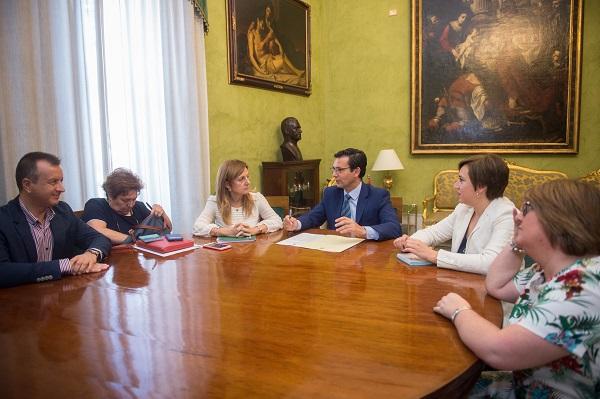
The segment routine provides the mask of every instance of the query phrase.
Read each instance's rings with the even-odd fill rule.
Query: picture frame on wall
[[[497,152],[502,153],[577,153],[579,128],[582,32],[582,0],[412,0],[411,127],[411,150],[412,154]]]
[[[299,0],[227,0],[228,64],[230,83],[268,89],[307,96],[311,94],[310,6]]]

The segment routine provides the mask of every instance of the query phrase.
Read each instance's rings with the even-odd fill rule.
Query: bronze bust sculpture
[[[297,143],[301,138],[301,134],[302,132],[301,127],[297,119],[293,117],[286,117],[281,123],[281,130],[284,140],[280,147],[282,155],[283,161],[301,161],[303,158],[300,150],[297,145]]]

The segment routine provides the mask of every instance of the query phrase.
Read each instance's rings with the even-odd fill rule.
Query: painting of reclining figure
[[[580,0],[413,0],[412,31],[412,111],[411,147],[412,153],[463,153],[488,151],[505,152],[532,152],[576,153],[578,144],[582,6]]]
[[[228,25],[229,69],[230,83],[247,85],[289,92],[297,94],[310,95],[310,6],[298,0],[228,0]]]

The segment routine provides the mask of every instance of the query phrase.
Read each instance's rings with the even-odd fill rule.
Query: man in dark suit
[[[401,227],[390,201],[389,193],[386,189],[377,188],[362,182],[362,178],[366,173],[367,158],[363,151],[351,148],[336,152],[332,170],[337,187],[329,187],[324,190],[322,201],[308,213],[297,218],[286,216],[284,220],[284,228],[289,231],[294,231],[317,227],[327,221],[327,228],[336,231],[342,235],[377,240],[385,240],[401,236]]]
[[[109,240],[76,217],[69,206],[60,200],[60,195],[64,192],[63,175],[59,159],[53,155],[40,152],[32,152],[23,156],[16,167],[16,180],[20,195],[0,208],[0,287],[8,287],[28,283],[58,279],[65,275],[99,272],[108,268],[106,264],[98,263],[110,253],[111,245]]]

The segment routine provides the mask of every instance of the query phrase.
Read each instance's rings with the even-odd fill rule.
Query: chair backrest
[[[269,204],[278,215],[283,219],[289,212],[289,196],[265,196],[265,197]]]
[[[509,181],[504,194],[508,198],[514,202],[515,206],[520,208],[522,204],[525,192],[530,188],[545,182],[556,179],[567,178],[567,175],[559,171],[543,170],[538,170],[512,164],[509,163]],[[454,170],[441,170],[434,178],[434,194],[435,198],[434,205],[434,209],[451,210],[457,205],[458,199],[454,184],[458,178],[458,172],[455,168]]]
[[[600,189],[600,169],[598,169],[584,176],[579,178],[579,180],[591,183],[597,185]]]
[[[402,197],[390,197],[391,202],[392,206],[396,212],[396,214],[400,223],[402,223],[402,218],[403,204]]]
[[[434,205],[434,209],[453,210],[458,202],[458,197],[455,189],[454,188],[454,184],[458,178],[458,172],[455,168],[451,170],[443,170],[437,173],[434,179],[434,194],[435,198]]]
[[[82,210],[77,210],[72,212],[74,213],[76,217],[81,219],[82,215],[83,217],[83,213],[84,211]]]
[[[564,178],[567,178],[567,175],[561,172],[544,170],[537,170],[511,164],[508,165],[510,171],[509,178],[509,182],[504,194],[508,198],[513,201],[516,207],[520,208],[523,202],[523,198],[528,189],[548,181]]]

